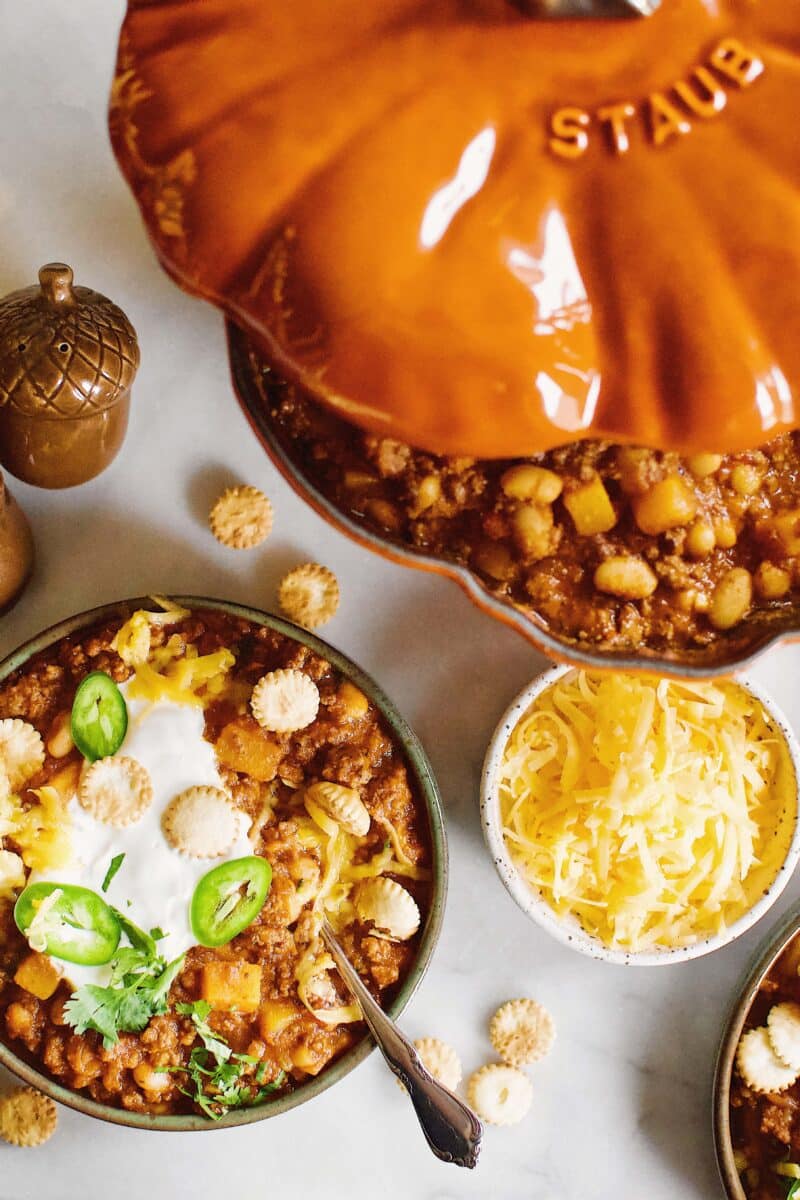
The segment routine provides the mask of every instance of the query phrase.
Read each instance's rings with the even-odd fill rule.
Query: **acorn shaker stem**
[[[38,273],[39,282],[43,294],[49,303],[55,305],[74,306],[76,301],[73,289],[73,271],[69,265],[62,263],[50,263],[41,267]]]

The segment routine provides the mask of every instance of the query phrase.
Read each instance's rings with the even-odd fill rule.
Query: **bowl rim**
[[[416,992],[426,972],[441,931],[449,877],[447,842],[440,792],[428,757],[415,733],[374,679],[345,654],[300,626],[252,606],[206,597],[168,594],[167,598],[186,608],[216,610],[270,628],[312,649],[358,686],[377,707],[402,749],[427,813],[432,857],[433,883],[431,900],[415,961],[387,1012],[396,1020]],[[132,1112],[103,1104],[63,1086],[15,1054],[6,1043],[0,1041],[0,1064],[22,1080],[58,1102],[84,1114],[120,1126],[162,1132],[208,1131],[248,1125],[280,1115],[318,1096],[346,1076],[376,1049],[368,1033],[355,1046],[330,1066],[288,1095],[252,1108],[230,1112],[215,1122],[198,1114],[164,1115]],[[138,608],[147,608],[155,598],[151,595],[110,602],[63,619],[24,642],[0,661],[0,683],[37,653],[47,649],[65,637],[109,618],[125,619]]]
[[[730,999],[715,1060],[712,1090],[712,1125],[715,1154],[720,1178],[729,1200],[747,1200],[734,1161],[730,1130],[730,1092],[735,1056],[743,1028],[761,983],[790,942],[800,931],[800,901],[798,901],[774,924],[757,947],[747,966],[739,978]]]
[[[563,945],[599,961],[626,966],[665,966],[702,957],[732,942],[764,916],[786,887],[800,859],[800,745],[787,718],[769,694],[751,680],[738,675],[731,682],[743,687],[757,699],[784,735],[795,776],[795,805],[794,828],[785,859],[772,882],[756,903],[725,931],[689,946],[636,953],[606,947],[599,939],[583,930],[575,918],[560,918],[522,877],[508,853],[500,826],[497,778],[503,753],[512,731],[539,695],[558,679],[581,668],[558,665],[539,673],[517,694],[501,717],[490,739],[482,768],[480,788],[480,817],[483,834],[497,872],[507,891],[526,915]]]
[[[394,563],[444,577],[456,583],[482,612],[514,630],[553,662],[594,670],[614,670],[636,673],[659,674],[667,678],[696,680],[725,677],[748,666],[774,645],[800,642],[800,627],[773,630],[765,623],[744,651],[713,663],[702,664],[652,652],[640,655],[626,652],[592,650],[559,638],[512,603],[494,595],[477,575],[464,566],[393,541],[356,522],[322,493],[286,452],[265,415],[260,390],[253,377],[251,354],[257,351],[252,339],[228,316],[225,320],[229,367],[234,394],[256,437],[276,468],[296,494],[329,524],[364,548]]]

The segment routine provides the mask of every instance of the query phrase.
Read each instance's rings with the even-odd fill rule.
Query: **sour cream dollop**
[[[214,748],[204,737],[204,714],[201,708],[168,701],[150,703],[126,698],[129,716],[128,732],[118,754],[133,758],[149,771],[154,791],[153,803],[138,822],[120,829],[99,822],[83,809],[74,795],[67,806],[71,822],[72,862],[56,871],[31,872],[29,883],[45,881],[80,885],[102,894],[100,889],[113,857],[124,853],[124,860],[105,893],[105,899],[144,930],[158,927],[167,935],[159,943],[160,952],[169,962],[197,943],[190,924],[190,905],[195,888],[202,877],[220,863],[253,854],[247,835],[251,819],[240,812],[237,839],[228,854],[212,860],[197,860],[179,853],[170,846],[161,829],[162,812],[174,797],[189,787],[200,785],[223,787]],[[64,975],[75,985],[94,983],[104,987],[110,979],[110,966],[90,967],[64,963]]]

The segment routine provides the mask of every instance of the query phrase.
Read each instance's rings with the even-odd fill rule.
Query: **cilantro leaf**
[[[85,985],[76,991],[64,1006],[65,1020],[80,1034],[91,1030],[101,1034],[105,1048],[113,1047],[122,1032],[142,1032],[153,1016],[167,1012],[169,990],[183,967],[185,954],[168,963],[158,952],[157,942],[165,936],[158,927],[147,933],[114,909],[129,944],[118,949],[111,963],[111,978],[108,986]],[[217,1120],[232,1108],[250,1107],[260,1103],[283,1085],[286,1077],[282,1070],[273,1081],[265,1082],[269,1064],[251,1055],[234,1052],[225,1039],[214,1031],[208,1021],[212,1008],[207,1001],[176,1004],[176,1012],[190,1019],[200,1043],[193,1048],[185,1066],[164,1067],[159,1070],[187,1077],[185,1083],[176,1085],[210,1119]]]
[[[207,1022],[207,1018],[211,1011],[211,1006],[208,1002],[202,1000],[189,1003],[176,1005],[176,1011],[182,1015],[189,1016],[206,1050],[215,1056],[220,1063],[227,1062],[232,1052],[228,1044],[221,1037],[217,1036]]]
[[[156,939],[143,930],[114,907],[112,910],[119,921],[123,931],[127,937],[132,947],[154,959],[157,955]]]
[[[203,1044],[192,1049],[186,1067],[164,1067],[161,1071],[188,1075],[187,1086],[178,1085],[180,1091],[191,1099],[204,1114],[215,1121],[232,1108],[250,1107],[263,1101],[283,1084],[286,1074],[281,1070],[274,1081],[264,1083],[269,1064],[250,1055],[234,1052],[224,1039],[213,1031],[207,1021],[212,1007],[203,1000],[176,1005],[176,1011],[190,1018]]]
[[[112,858],[101,885],[101,892],[106,893],[112,881],[119,870],[126,856],[125,853],[120,853]]]
[[[121,990],[116,1006],[116,1026],[119,1031],[128,1032],[141,1032],[146,1028],[152,1016],[157,1015],[150,1001],[150,995],[147,989],[134,986]]]
[[[150,957],[141,951],[132,947],[124,947],[118,950],[111,964],[111,985],[124,985],[132,981],[128,977],[133,977],[139,972],[147,969],[151,961]]]
[[[153,981],[151,992],[153,1005],[158,1007],[158,1013],[166,1012],[167,1008],[167,997],[172,984],[180,972],[184,964],[185,955],[183,953],[170,963],[165,963],[162,958],[157,958],[157,963],[163,968]]]
[[[176,1011],[182,1015],[189,1016],[195,1022],[206,1022],[208,1017],[212,1011],[212,1006],[207,1000],[198,1000],[187,1003],[181,1003],[176,1006]]]
[[[111,962],[111,974],[108,986],[86,985],[77,989],[64,1008],[65,1020],[81,1034],[91,1029],[102,1035],[105,1048],[109,1048],[116,1043],[121,1032],[140,1032],[146,1028],[151,1018],[167,1012],[169,989],[183,966],[185,954],[168,963],[159,953],[154,938],[114,909],[130,945],[119,948]]]
[[[78,1034],[82,1034],[93,1029],[104,1036],[104,1045],[113,1044],[117,1039],[117,1007],[115,998],[109,998],[108,993],[112,990],[94,985],[87,985],[78,989],[64,1006],[64,1015],[68,1024],[74,1027]]]

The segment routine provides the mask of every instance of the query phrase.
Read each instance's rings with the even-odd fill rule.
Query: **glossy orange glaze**
[[[795,126],[800,103],[800,0],[666,0],[650,19],[604,21],[531,19],[508,0],[302,0],[130,0],[112,98],[111,137],[166,269],[185,287],[219,304],[261,344],[280,367],[357,424],[437,452],[493,457],[526,455],[587,435],[665,448],[724,451],[754,446],[800,422],[795,393],[800,385],[800,145]]]

